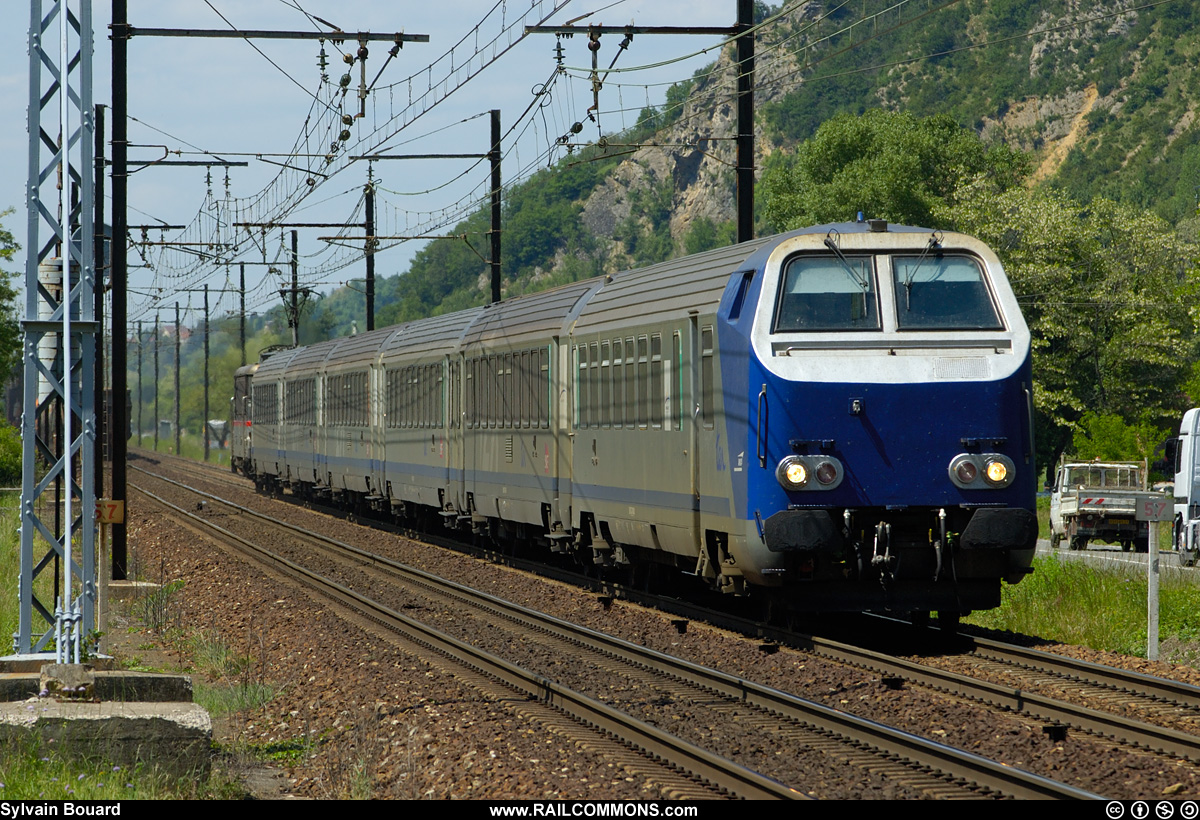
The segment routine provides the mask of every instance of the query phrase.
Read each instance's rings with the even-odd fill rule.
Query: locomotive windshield
[[[974,259],[964,256],[922,256],[894,256],[893,265],[898,330],[994,330],[1003,328],[988,292],[980,266]]]
[[[807,256],[793,259],[787,266],[776,314],[775,331],[868,331],[880,329],[873,265],[870,257],[819,257]]]

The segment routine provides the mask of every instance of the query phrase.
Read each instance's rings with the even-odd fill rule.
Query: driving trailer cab
[[[999,605],[999,578],[1017,581],[1029,571],[1036,540],[1029,333],[997,258],[985,245],[971,237],[875,222],[817,226],[776,245],[765,260],[757,310],[720,327],[728,340],[745,334],[747,381],[738,387],[752,400],[743,424],[730,417],[729,437],[751,455],[743,476],[747,549],[755,553],[763,582],[789,588],[808,608],[969,610]]]

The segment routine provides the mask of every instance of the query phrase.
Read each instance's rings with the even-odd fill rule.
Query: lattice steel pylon
[[[84,646],[93,640],[96,593],[96,529],[94,467],[96,434],[94,354],[98,330],[95,313],[93,134],[95,128],[92,89],[93,42],[91,0],[30,0],[29,61],[29,171],[27,187],[28,228],[23,331],[23,448],[18,632],[14,634],[14,651],[19,654],[49,654],[52,640],[58,663],[78,663]]]

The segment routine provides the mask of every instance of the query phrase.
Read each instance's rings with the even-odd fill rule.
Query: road
[[[1145,572],[1146,554],[1123,552],[1119,546],[1100,543],[1091,543],[1085,551],[1073,551],[1063,548],[1051,550],[1049,540],[1039,539],[1037,546],[1037,556],[1041,557],[1058,554],[1060,560],[1073,560],[1084,561],[1097,566],[1107,566],[1120,567],[1132,571]],[[1200,576],[1196,575],[1200,567],[1180,567],[1175,553],[1170,551],[1160,551],[1159,567],[1162,574],[1173,573],[1185,573],[1189,578],[1200,582]]]

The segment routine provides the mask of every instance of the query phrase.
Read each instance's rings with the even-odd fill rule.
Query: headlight
[[[843,466],[837,458],[827,456],[805,455],[790,455],[781,460],[776,469],[776,478],[784,489],[792,492],[803,491],[819,491],[832,490],[839,486],[844,476]],[[811,481],[815,475],[816,481]]]
[[[1015,477],[1015,468],[1011,459],[1002,454],[994,453],[972,454],[963,453],[956,456],[951,460],[948,471],[951,481],[957,486],[963,489],[1000,489],[1011,485]]]
[[[1008,471],[1006,466],[1001,462],[997,460],[989,460],[984,471],[985,477],[988,482],[994,484],[1004,484],[1008,475]]]
[[[808,469],[801,460],[794,456],[789,456],[781,460],[777,468],[777,478],[784,489],[797,490],[803,487],[808,482],[809,474]]]

